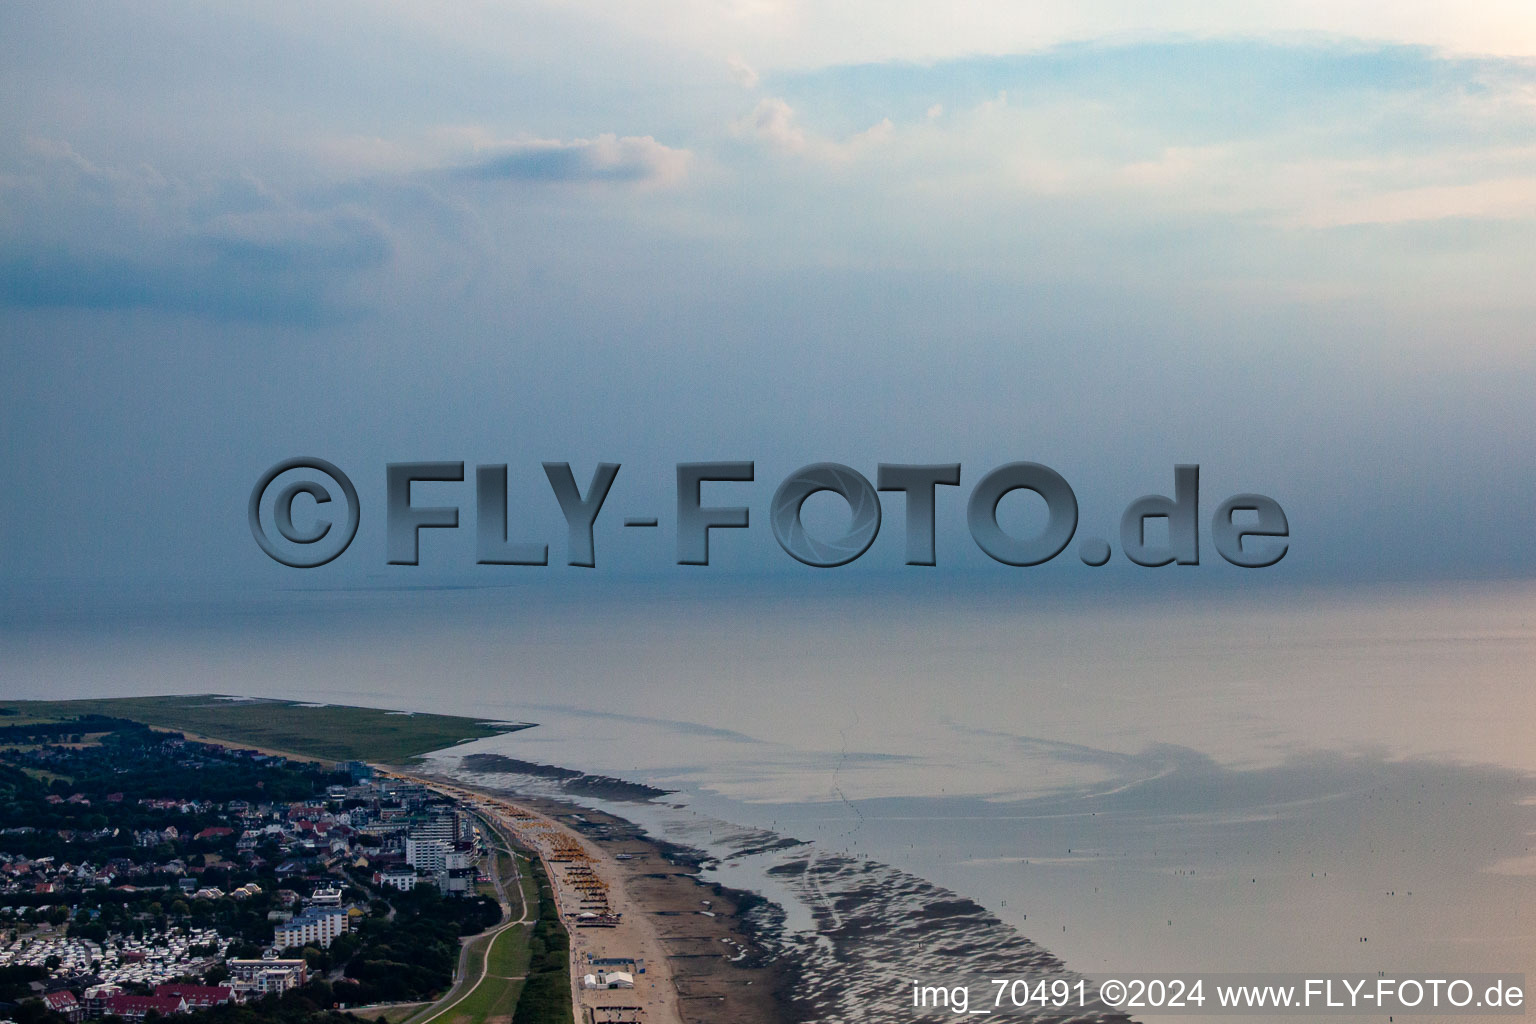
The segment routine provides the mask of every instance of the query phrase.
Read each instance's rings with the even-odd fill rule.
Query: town
[[[367,1005],[431,1000],[452,984],[462,937],[481,933],[503,916],[483,868],[492,839],[459,802],[410,780],[377,776],[363,763],[320,764],[194,740],[118,719],[87,716],[66,722],[0,727],[0,1022],[54,1024],[100,1018],[130,1022],[277,998],[300,1016]]]

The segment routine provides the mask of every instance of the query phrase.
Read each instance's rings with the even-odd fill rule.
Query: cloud
[[[755,69],[738,56],[733,55],[728,59],[727,63],[733,77],[739,85],[748,90],[755,89],[759,83],[759,76]]]
[[[780,152],[806,155],[828,163],[841,163],[852,159],[868,147],[886,142],[893,136],[896,127],[888,117],[840,141],[809,133],[800,124],[795,110],[782,98],[773,97],[761,100],[750,114],[738,120],[732,127],[736,135],[755,139]]]
[[[147,308],[204,315],[217,319],[319,323],[345,318],[354,312],[342,294],[359,276],[388,262],[392,249],[382,227],[368,212],[348,204],[306,206],[278,195],[259,181],[245,176],[194,183],[167,177],[151,166],[129,169],[96,166],[64,143],[34,139],[22,171],[0,178],[0,218],[6,229],[0,248],[0,303],[30,307]]]
[[[756,138],[778,149],[793,152],[803,151],[807,145],[804,131],[797,123],[794,111],[787,102],[779,98],[765,98],[759,102],[751,114],[737,122],[735,126],[738,133]]]
[[[1035,53],[1082,40],[1105,39],[1142,41],[1175,38],[1351,38],[1435,48],[1460,54],[1536,55],[1536,15],[1520,0],[1470,0],[1458,5],[1416,0],[1385,6],[1377,0],[1299,0],[1284,4],[1213,4],[1200,0],[1174,0],[1158,4],[1130,4],[1112,0],[1079,0],[1026,4],[1011,0],[973,0],[936,16],[932,0],[851,0],[843,3],[767,2],[749,4],[727,0],[669,0],[641,5],[589,0],[570,0],[566,7],[599,25],[654,41],[655,45],[707,54],[737,53],[765,72],[897,62],[918,65],[978,55]]]
[[[1418,49],[1337,43],[1292,45],[1228,40],[1116,46],[1076,45],[1030,56],[975,58],[933,65],[864,66],[771,78],[775,94],[735,124],[736,132],[777,151],[843,162],[878,144],[881,158],[860,168],[869,190],[902,193],[898,217],[960,237],[958,212],[974,232],[1031,202],[1067,203],[1085,228],[1185,224],[1190,242],[1248,228],[1289,230],[1444,221],[1519,222],[1536,218],[1536,69],[1522,61],[1456,59]],[[838,138],[872,111],[891,113],[875,127]]]
[[[304,170],[281,187],[248,173],[176,175],[149,163],[120,166],[93,162],[67,143],[45,138],[28,138],[11,160],[0,164],[0,306],[106,309],[143,308],[228,320],[322,324],[355,317],[368,305],[361,289],[396,256],[396,235],[411,237],[416,250],[432,244],[418,229],[432,223],[451,251],[462,248],[472,230],[476,201],[444,186],[444,179],[609,185],[652,187],[677,183],[686,176],[694,155],[646,137],[606,135],[574,140],[527,138],[498,143],[488,129],[440,128],[423,138],[369,139],[341,135],[332,147],[310,142],[299,149]]]
[[[686,176],[693,156],[688,150],[669,147],[648,136],[639,137],[604,134],[591,139],[560,140],[532,138],[499,145],[495,150],[464,169],[465,173],[478,179],[543,183],[611,183],[657,185],[675,184]]]

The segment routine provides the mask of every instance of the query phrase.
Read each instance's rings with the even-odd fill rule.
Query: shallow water
[[[1536,879],[1531,774],[1536,768],[1536,591],[1493,584],[1412,590],[1229,591],[1119,599],[830,591],[647,592],[477,590],[220,595],[196,602],[139,602],[131,609],[13,606],[1,641],[8,697],[216,691],[370,704],[540,722],[538,727],[472,747],[678,789],[673,806],[611,809],[654,827],[688,830],[689,817],[770,829],[900,868],[971,897],[1081,970],[1524,969],[1536,974]],[[764,868],[724,858],[720,872],[739,882]]]

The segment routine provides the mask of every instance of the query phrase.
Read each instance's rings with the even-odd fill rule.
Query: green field
[[[496,1017],[510,1017],[516,1007],[522,986],[521,976],[527,967],[529,925],[514,925],[497,934],[491,947],[486,974],[469,996],[437,1019],[442,1024],[480,1024]]]
[[[509,928],[496,936],[487,961],[487,976],[505,978],[520,977],[527,970],[529,947],[530,923]]]
[[[485,971],[475,986],[465,997],[446,1008],[423,1016],[418,1024],[505,1024],[514,1014],[523,990],[523,977],[528,970],[533,922],[513,923],[491,937],[483,936],[469,942],[469,963],[477,967],[483,954]],[[513,875],[516,869],[513,859],[505,853],[498,853],[493,860],[493,869],[498,871],[511,899],[517,899]],[[512,910],[514,917],[522,915],[522,907],[514,903]],[[490,944],[488,953],[482,953],[488,940]],[[501,841],[500,833],[494,833],[498,845]],[[524,871],[522,881],[526,884],[528,871]]]
[[[439,1018],[434,1018],[435,1024],[483,1024],[496,1018],[509,1021],[515,1011],[523,984],[522,980],[502,980],[488,977],[465,999]]]
[[[528,727],[526,723],[489,722],[455,716],[393,712],[381,709],[332,705],[316,707],[294,701],[237,699],[205,694],[152,697],[114,698],[59,701],[0,701],[0,726],[66,720],[87,714],[101,714],[186,733],[190,736],[320,760],[356,760],[402,765],[425,754],[471,740],[502,734]]]
[[[523,899],[528,907],[537,907],[541,898],[541,892],[538,881],[534,876],[531,869],[523,872],[519,882]]]

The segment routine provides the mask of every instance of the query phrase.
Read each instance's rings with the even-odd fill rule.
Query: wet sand
[[[547,777],[447,772],[440,776],[468,789],[511,800],[580,837],[601,854],[636,911],[648,919],[670,965],[678,996],[678,1013],[684,1022],[761,1022],[932,1021],[935,1010],[913,1006],[913,981],[949,984],[986,977],[1001,969],[1032,979],[1077,979],[1060,960],[970,899],[887,864],[829,850],[769,831],[715,822],[710,854],[658,839],[618,815],[547,796],[528,796],[523,788],[538,788]],[[768,875],[775,892],[810,918],[791,928],[783,906],[753,893],[725,888],[701,876],[718,865],[717,857],[733,863],[743,858],[770,858]],[[1096,1003],[1072,1010],[1032,1008],[1010,1015],[1038,1021],[1126,1021],[1126,1015]]]

